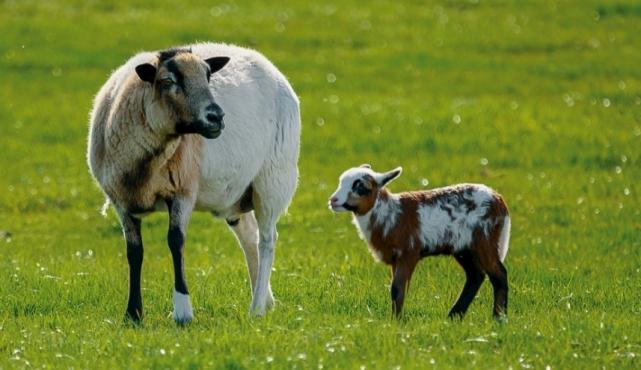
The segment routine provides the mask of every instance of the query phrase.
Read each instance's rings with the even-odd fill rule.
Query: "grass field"
[[[0,368],[377,368],[639,368],[641,352],[641,42],[641,5],[636,1],[466,1],[418,2],[345,0],[315,5],[306,2],[62,1],[0,0],[0,261]],[[191,221],[185,266],[197,320],[187,327],[177,327],[170,318],[173,274],[166,241],[166,214],[151,215],[142,225],[146,251],[143,272],[144,325],[136,328],[123,324],[128,274],[124,243],[115,215],[99,216],[103,198],[88,174],[85,158],[87,124],[92,98],[112,70],[137,51],[158,49],[199,40],[223,41],[258,48],[287,75],[301,99],[303,122],[299,189],[287,215],[281,217],[273,283],[277,309],[258,321],[249,319],[250,290],[241,250],[223,222],[199,213]],[[460,182],[483,182],[502,192],[511,208],[513,228],[507,263],[511,283],[509,322],[501,325],[491,319],[491,288],[486,281],[463,323],[448,321],[446,315],[464,283],[464,274],[451,258],[424,259],[414,277],[402,321],[390,319],[389,269],[374,262],[346,214],[333,215],[325,205],[343,169],[366,162],[382,171],[402,164],[404,175],[390,186],[393,192]]]

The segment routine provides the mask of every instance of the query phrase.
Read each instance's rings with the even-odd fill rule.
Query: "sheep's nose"
[[[224,113],[217,114],[215,113],[208,113],[206,116],[207,120],[212,123],[216,123],[221,122],[224,116]]]
[[[206,109],[207,113],[206,115],[206,119],[211,123],[218,124],[218,123],[222,124],[223,118],[225,114],[219,106],[215,104],[210,104]]]
[[[333,197],[330,199],[330,203],[333,205],[334,205],[338,202],[338,198],[337,197]]]

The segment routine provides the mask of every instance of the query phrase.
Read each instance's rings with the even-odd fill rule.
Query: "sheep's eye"
[[[160,82],[161,86],[166,87],[171,87],[174,83],[172,79],[170,78],[164,78],[160,80]]]

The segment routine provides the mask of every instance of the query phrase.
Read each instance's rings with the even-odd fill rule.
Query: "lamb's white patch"
[[[511,226],[510,216],[505,216],[503,227],[500,234],[499,241],[499,247],[498,251],[501,262],[503,262],[506,256],[509,246],[509,242]]]
[[[382,261],[382,255],[380,251],[373,247],[371,240],[371,227],[370,223],[375,206],[370,211],[365,214],[361,216],[354,214],[353,218],[353,222],[357,229],[361,238],[367,242],[368,248],[373,257],[378,261]]]
[[[193,320],[193,312],[191,304],[189,295],[184,294],[174,291],[173,300],[174,308],[173,317],[176,322],[184,323]]]
[[[474,219],[474,224],[471,226],[475,226],[480,223],[480,225],[483,229],[486,234],[487,235],[491,226],[489,220],[483,221],[481,218],[487,213],[490,203],[495,201],[495,192],[488,187],[482,184],[474,184],[475,191],[472,194],[473,200],[477,206],[475,210],[469,213],[471,219]]]
[[[417,211],[419,220],[420,232],[425,248],[432,249],[445,242],[451,244],[455,252],[465,249],[471,244],[474,229],[479,227],[487,234],[491,225],[489,221],[482,218],[487,214],[490,202],[494,199],[493,191],[484,185],[473,185],[473,190],[469,197],[465,193],[459,194],[460,186],[442,189],[446,193],[457,193],[466,200],[472,201],[476,207],[470,210],[464,203],[458,203],[445,196],[438,200],[432,205],[420,205]],[[451,199],[460,199],[454,197]]]
[[[369,243],[371,239],[371,233],[370,222],[372,213],[372,209],[363,215],[358,215],[354,213],[353,222],[359,232],[360,237],[365,240]]]
[[[389,233],[396,225],[397,219],[401,212],[401,208],[399,196],[391,193],[386,201],[377,200],[374,210],[375,226],[383,226],[383,237],[386,237]]]

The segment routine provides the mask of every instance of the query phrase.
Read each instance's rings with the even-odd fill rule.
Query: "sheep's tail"
[[[106,197],[105,200],[105,202],[102,207],[100,213],[103,217],[107,217],[107,212],[109,207],[111,203],[108,197]]]
[[[506,256],[509,246],[510,232],[511,228],[511,224],[510,217],[506,216],[504,219],[503,226],[500,233],[498,244],[498,248],[499,256],[502,263]]]

